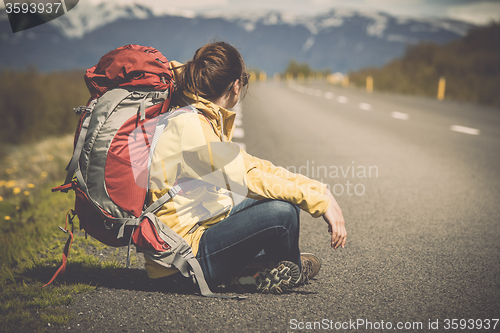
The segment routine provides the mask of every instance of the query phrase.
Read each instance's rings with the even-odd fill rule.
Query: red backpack
[[[174,84],[168,60],[154,48],[135,45],[126,45],[103,55],[97,65],[87,70],[85,80],[91,95],[87,106],[74,109],[81,116],[75,136],[74,154],[67,168],[68,173],[64,184],[52,190],[66,192],[71,189],[76,192],[75,209],[68,214],[64,231],[70,234],[64,250],[62,265],[48,284],[52,282],[59,273],[65,271],[67,256],[74,234],[67,229],[67,222],[71,223],[75,215],[79,218],[81,229],[103,243],[114,247],[129,246],[127,268],[130,264],[129,255],[132,244],[152,260],[166,267],[176,267],[185,277],[194,275],[204,296],[227,297],[213,294],[206,283],[199,265],[186,241],[156,218],[154,214],[162,205],[183,189],[178,185],[174,186],[162,197],[149,207],[145,206],[148,188],[150,157],[154,149],[154,136],[164,128],[156,125],[167,117]],[[182,112],[194,112],[187,107]]]

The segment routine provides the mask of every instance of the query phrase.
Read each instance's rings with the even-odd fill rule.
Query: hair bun
[[[210,43],[198,49],[191,60],[186,63],[184,69],[178,79],[178,86],[179,90],[188,91],[194,94],[208,99],[212,99],[220,97],[234,81],[242,77],[245,71],[245,65],[243,59],[237,49],[225,42]]]

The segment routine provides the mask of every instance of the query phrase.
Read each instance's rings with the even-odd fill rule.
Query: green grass
[[[63,138],[49,139],[29,146],[13,146],[6,149],[7,153],[0,163],[0,332],[23,332],[30,331],[43,332],[48,325],[64,324],[71,320],[72,314],[62,307],[70,304],[74,294],[92,291],[96,286],[82,281],[59,278],[46,288],[40,288],[48,282],[59,266],[64,245],[67,237],[57,226],[64,226],[66,212],[74,206],[74,193],[52,193],[50,189],[60,184],[65,177],[64,168],[71,155],[72,145],[72,138],[68,136]],[[84,234],[78,231],[69,254],[67,270],[78,271],[78,275],[105,273],[112,277],[111,271],[123,267],[113,259],[102,261],[85,251],[90,246],[99,249],[106,248],[102,244],[90,238],[80,237]],[[75,232],[79,227],[76,218]]]

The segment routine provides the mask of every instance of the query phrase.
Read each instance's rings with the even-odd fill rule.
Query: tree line
[[[303,77],[306,78],[314,77],[318,74],[325,76],[331,73],[330,69],[324,69],[316,70],[311,67],[308,63],[301,63],[295,60],[296,59],[291,59],[287,65],[284,72],[282,74],[285,78],[288,74],[293,78]]]
[[[500,23],[493,23],[487,26],[473,29],[464,37],[444,45],[440,45],[429,42],[424,42],[408,47],[403,57],[391,61],[381,68],[367,68],[348,73],[350,83],[364,88],[368,75],[373,78],[374,90],[425,96],[436,97],[439,79],[443,76],[446,80],[446,86],[445,99],[477,103],[500,107]]]

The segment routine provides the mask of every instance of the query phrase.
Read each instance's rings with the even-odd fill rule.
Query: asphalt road
[[[177,292],[147,281],[143,270],[120,271],[118,284],[108,281],[114,277],[102,278],[95,292],[79,296],[68,308],[76,313],[76,319],[66,326],[51,326],[47,331],[116,332],[268,332],[312,331],[307,328],[328,329],[344,332],[418,332],[479,331],[479,325],[500,331],[500,296],[500,110],[459,103],[373,93],[332,86],[322,82],[303,82],[290,85],[284,82],[254,83],[241,106],[236,141],[244,143],[249,153],[327,183],[343,210],[348,233],[347,248],[334,251],[329,246],[329,236],[325,222],[303,213],[301,224],[301,251],[314,253],[322,258],[323,268],[315,281],[286,295],[251,295],[242,301],[205,298],[189,292]]]

